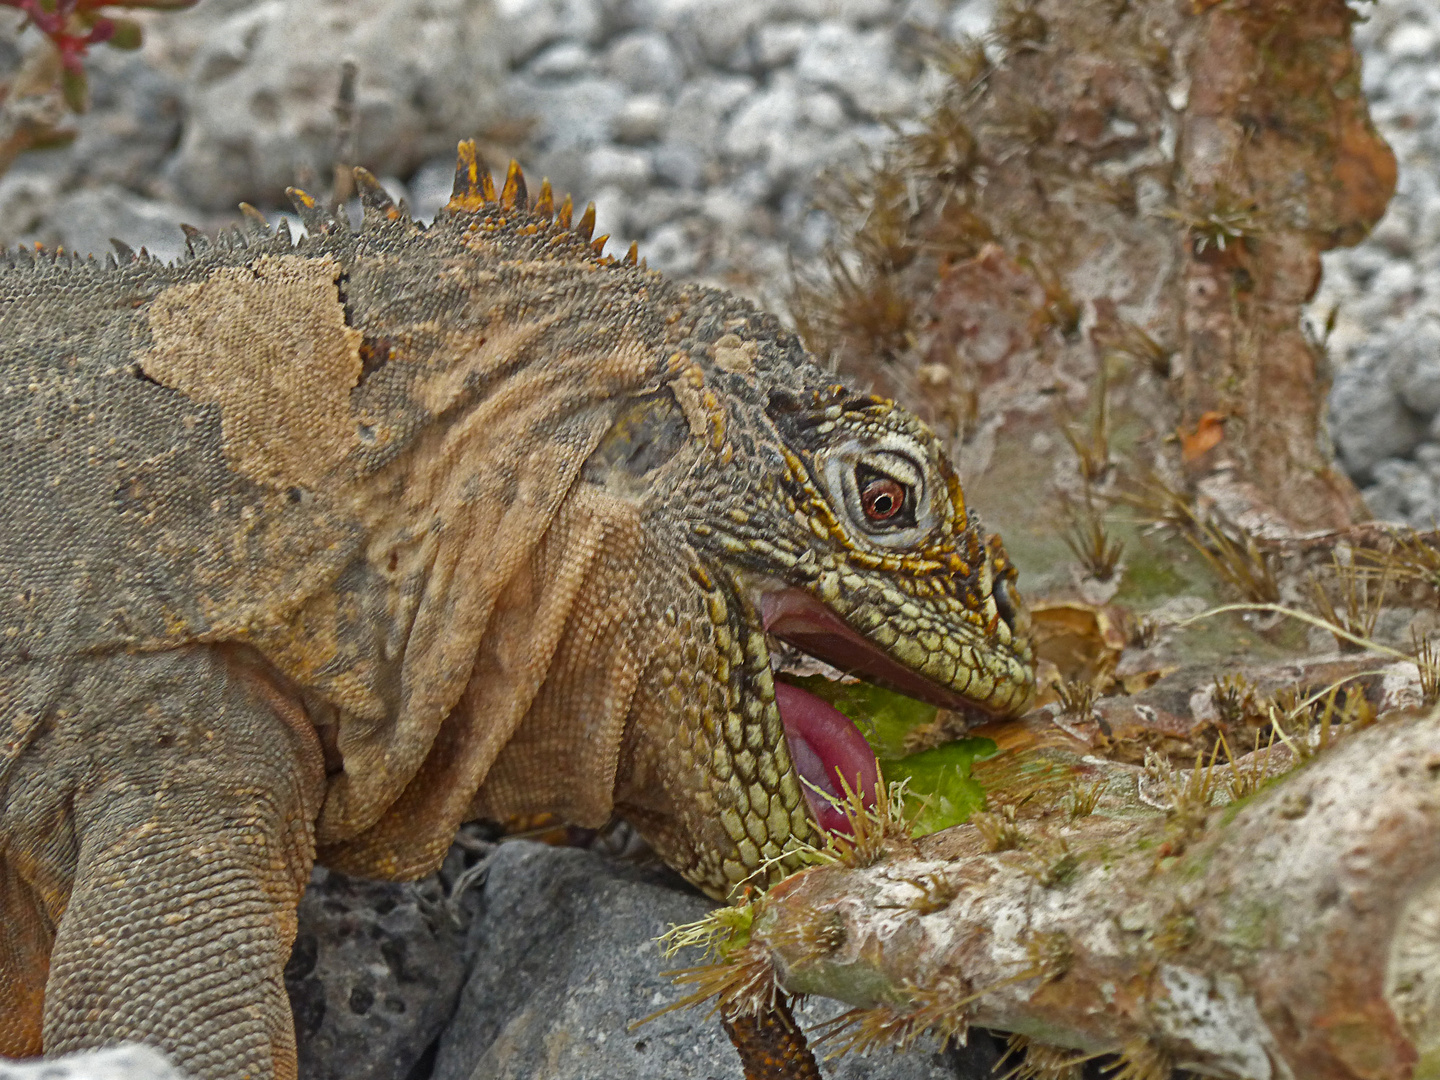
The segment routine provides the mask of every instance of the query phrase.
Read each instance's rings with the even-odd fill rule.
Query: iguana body
[[[548,811],[595,826],[617,812],[632,819],[666,859],[713,896],[793,864],[785,853],[820,834],[784,734],[803,747],[801,771],[820,782],[859,753],[811,701],[777,708],[765,631],[914,693],[1003,715],[1029,695],[1030,661],[999,547],[979,536],[933,434],[896,406],[834,384],[776,321],[733,297],[608,260],[543,192],[532,203],[516,170],[498,195],[463,146],[454,198],[428,230],[399,213],[366,175],[365,225],[356,233],[300,200],[311,235],[229,235],[175,267],[136,257],[109,268],[43,253],[0,265],[0,860],[0,1055],[51,1053],[133,1039],[161,1046],[197,1078],[293,1077],[293,1033],[281,977],[312,858],[356,874],[403,879],[433,870],[461,820]]]

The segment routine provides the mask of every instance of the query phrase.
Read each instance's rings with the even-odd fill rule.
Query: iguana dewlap
[[[772,317],[721,291],[673,284],[589,242],[593,212],[573,227],[546,187],[532,200],[514,167],[499,194],[463,145],[454,197],[433,227],[411,222],[363,172],[364,225],[356,232],[297,195],[309,235],[298,243],[255,223],[172,266],[129,254],[110,267],[45,252],[0,258],[0,1037],[0,1056],[56,1053],[131,1039],[160,1046],[196,1078],[293,1077],[295,1041],[281,976],[312,859],[355,874],[403,879],[432,871],[462,820],[550,811],[590,826],[621,813],[682,873],[713,896],[785,871],[829,808],[813,790],[874,783],[874,759],[852,726],[804,691],[774,686],[771,636],[863,676],[976,715],[1005,715],[1025,702],[1033,675],[1004,552],[978,531],[937,438],[903,408],[836,383]]]

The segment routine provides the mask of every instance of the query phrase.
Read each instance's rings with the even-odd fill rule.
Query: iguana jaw
[[[828,703],[776,677],[775,703],[783,722],[792,763],[804,783],[806,799],[816,823],[827,832],[850,833],[849,821],[835,803],[847,801],[845,788],[859,793],[865,805],[874,805],[879,771],[873,751],[851,722]],[[843,672],[962,714],[975,723],[990,719],[992,714],[976,703],[912,671],[847,625],[841,617],[803,589],[782,586],[759,592],[756,603],[766,633]],[[772,659],[772,675],[782,675]]]
[[[888,688],[915,699],[960,713],[976,725],[995,718],[991,711],[973,700],[937,684],[900,663],[850,627],[843,619],[806,591],[796,588],[784,588],[762,594],[758,605],[766,632],[804,652],[846,673]]]

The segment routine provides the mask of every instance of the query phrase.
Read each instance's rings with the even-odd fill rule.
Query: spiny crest
[[[93,254],[81,254],[60,246],[48,248],[38,241],[33,244],[20,244],[16,248],[0,250],[0,265],[15,269],[38,270],[53,268],[70,269],[103,269],[103,264],[98,262]],[[143,247],[137,257],[143,261],[151,259]]]
[[[353,173],[362,207],[365,225],[399,221],[408,218],[403,210],[395,204],[379,181],[367,170],[361,167],[354,167]]]
[[[480,159],[472,139],[459,144],[452,193],[444,212],[452,216],[482,211],[487,205],[497,205],[504,209],[519,209],[558,226],[559,230],[569,232],[588,244],[597,258],[607,265],[618,261],[604,254],[608,234],[593,238],[596,220],[595,205],[589,203],[578,221],[572,226],[573,206],[569,195],[565,196],[560,206],[556,209],[554,194],[548,179],[543,180],[538,193],[532,201],[521,167],[512,158],[498,193],[488,169]],[[638,246],[632,243],[622,261],[625,266],[644,266],[638,256]]]
[[[185,237],[187,252],[191,258],[210,249],[211,243],[208,237],[197,227],[184,223],[180,223],[180,228]]]
[[[264,215],[248,202],[242,202],[238,205],[242,215],[242,225],[248,235],[257,240],[265,239],[270,236],[271,228]]]
[[[473,140],[467,140],[459,144],[452,195],[445,209],[452,214],[479,210],[487,203],[495,201],[493,182],[487,168],[481,167]]]
[[[314,236],[327,235],[348,226],[348,222],[342,227],[340,220],[308,193],[298,188],[290,187],[286,191],[307,233]]]
[[[477,212],[492,204],[504,209],[517,209],[553,226],[558,234],[569,234],[586,244],[600,264],[646,268],[633,241],[621,260],[604,253],[609,234],[594,237],[596,210],[591,202],[575,222],[573,203],[568,193],[557,208],[550,181],[544,179],[533,201],[518,161],[510,161],[502,187],[497,191],[492,176],[478,156],[473,140],[459,144],[452,195],[442,212],[451,216]],[[192,259],[213,250],[226,251],[247,248],[259,241],[290,245],[289,225],[283,219],[274,231],[261,213],[248,203],[240,203],[241,223],[210,238],[194,226],[181,223],[188,255]],[[397,205],[372,172],[356,166],[353,173],[366,228],[410,219],[403,203]],[[285,189],[307,234],[312,236],[345,235],[352,231],[348,217],[321,204],[315,197],[300,188]],[[37,245],[34,251],[24,249],[0,253],[7,266],[33,265],[41,258],[56,264],[76,262],[74,255],[61,248],[49,249]],[[111,239],[117,264],[154,261],[143,247],[138,253],[122,241]]]

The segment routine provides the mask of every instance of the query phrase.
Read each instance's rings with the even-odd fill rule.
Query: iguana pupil
[[[876,478],[867,483],[862,490],[861,498],[862,506],[866,515],[871,521],[880,522],[888,521],[897,515],[905,504],[905,490],[898,482],[888,478]]]

